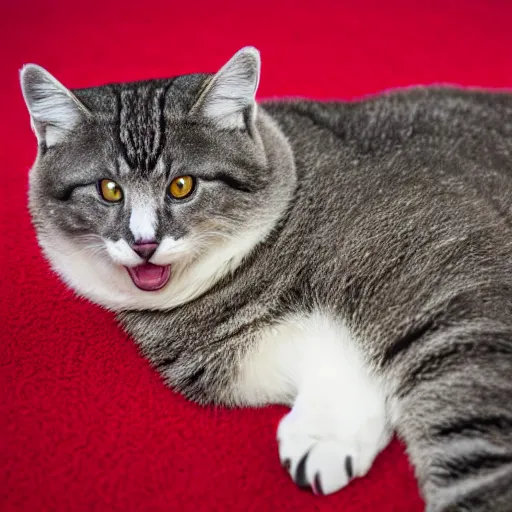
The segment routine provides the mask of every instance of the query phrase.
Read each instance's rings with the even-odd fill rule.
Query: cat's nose
[[[134,252],[136,252],[142,259],[149,260],[156,250],[159,244],[155,243],[136,243],[131,246]]]

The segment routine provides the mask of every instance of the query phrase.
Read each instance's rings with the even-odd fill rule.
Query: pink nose
[[[149,260],[156,250],[159,244],[153,243],[136,243],[131,246],[134,252],[136,252],[142,259]]]

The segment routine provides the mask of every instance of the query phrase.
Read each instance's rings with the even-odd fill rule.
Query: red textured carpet
[[[284,408],[227,411],[201,409],[166,389],[138,353],[133,343],[116,327],[112,315],[71,295],[50,271],[40,255],[26,209],[27,173],[35,155],[36,145],[18,88],[17,71],[24,62],[36,62],[46,67],[66,85],[73,87],[218,69],[239,47],[252,43],[261,49],[263,68],[260,96],[301,95],[323,98],[347,98],[401,85],[447,82],[495,87],[512,86],[512,1],[432,1],[419,6],[409,0],[376,1],[360,0],[300,2],[279,2],[145,1],[25,1],[3,0],[0,9],[0,164],[1,170],[0,239],[0,509],[4,512],[160,511],[269,510],[281,511],[418,512],[423,506],[401,445],[395,442],[378,459],[370,474],[333,497],[315,497],[294,487],[278,463],[274,432]]]

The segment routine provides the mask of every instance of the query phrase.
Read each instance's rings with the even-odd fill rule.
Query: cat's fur
[[[257,106],[254,99],[259,77],[259,58],[255,49],[243,49],[216,75],[190,75],[169,79],[69,91],[42,69],[31,65],[22,70],[22,86],[39,144],[38,158],[30,174],[30,208],[42,248],[55,269],[77,293],[118,312],[119,319],[169,385],[196,401],[237,405],[288,404],[294,407],[278,427],[280,459],[298,484],[325,493],[340,489],[355,475],[364,475],[395,429],[406,443],[429,511],[512,511],[512,94],[421,87],[389,93],[356,102],[272,101]],[[155,293],[137,290],[125,268],[142,263],[129,244],[150,238],[160,244],[150,262],[171,267],[171,281]],[[169,200],[164,193],[172,177],[187,174],[199,177],[196,193],[183,202]],[[99,197],[94,183],[106,177],[115,179],[125,190],[125,202],[108,206]]]

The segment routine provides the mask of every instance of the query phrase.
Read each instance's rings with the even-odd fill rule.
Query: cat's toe
[[[351,448],[337,441],[329,440],[323,440],[316,443],[309,453],[308,461],[306,469],[307,477],[315,494],[330,494],[335,492],[346,486],[350,482],[354,475],[353,468],[353,462],[355,458],[355,453]]]
[[[365,475],[370,468],[375,457],[383,445],[382,440],[390,439],[386,432],[374,428],[374,422],[369,423],[370,428],[366,427],[350,432],[340,426],[326,429],[324,422],[306,421],[300,416],[290,413],[282,419],[278,428],[277,435],[281,463],[298,487],[311,490],[316,494],[331,494],[345,487],[353,478]]]
[[[297,486],[303,489],[310,489],[316,494],[320,495],[334,493],[347,485],[354,475],[353,465],[354,455],[348,447],[337,441],[331,440],[319,440],[306,436],[301,440],[296,438],[287,442],[282,440],[280,444],[280,454],[282,463]]]

